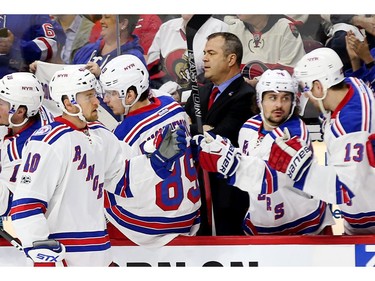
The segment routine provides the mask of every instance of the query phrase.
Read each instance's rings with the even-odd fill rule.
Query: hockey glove
[[[187,144],[186,137],[186,132],[185,128],[181,126],[172,132],[171,125],[166,125],[163,130],[154,140],[154,146],[156,150],[148,157],[150,157],[151,165],[159,177],[163,179],[167,178],[171,174],[173,169],[173,165],[177,159],[185,153],[186,148]]]
[[[366,144],[366,150],[368,158],[369,164],[371,167],[375,168],[375,133],[369,136],[367,141]]]
[[[312,162],[312,153],[311,149],[307,146],[303,145],[300,140],[297,136],[290,138],[289,130],[285,127],[283,136],[276,139],[271,148],[268,164],[274,169],[283,173],[287,173],[288,177],[295,181],[300,180],[305,172],[310,166]]]
[[[26,248],[25,251],[26,255],[34,261],[34,267],[48,267],[67,266],[67,265],[64,259],[65,255],[65,246],[59,242],[50,238],[49,240],[35,241],[32,248]]]
[[[195,141],[200,144],[199,161],[202,168],[209,172],[215,172],[221,174],[225,178],[231,177],[235,173],[238,168],[241,154],[238,149],[234,147],[228,139],[212,133],[206,132],[204,134],[204,140],[201,139],[200,136],[194,136]]]
[[[199,154],[201,150],[200,145],[204,138],[204,136],[202,135],[197,135],[192,138],[191,137],[190,145],[192,153],[193,159],[195,163],[199,162]]]

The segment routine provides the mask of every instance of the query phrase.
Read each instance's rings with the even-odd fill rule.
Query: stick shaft
[[[189,71],[192,91],[191,92],[194,108],[194,112],[196,117],[197,127],[199,133],[203,133],[203,127],[201,109],[199,90],[198,86],[197,77],[197,73],[193,49],[193,41],[196,34],[199,29],[212,15],[202,15],[196,14],[188,21],[186,29]],[[209,176],[208,172],[203,169],[202,168],[204,187],[205,191],[206,205],[208,224],[212,231],[212,235],[215,235],[216,233],[214,225],[214,218],[212,204],[211,192]],[[197,169],[201,169],[200,164]]]

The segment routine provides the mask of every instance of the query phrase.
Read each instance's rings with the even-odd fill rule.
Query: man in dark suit
[[[208,38],[204,51],[204,77],[211,82],[199,88],[199,93],[200,97],[203,131],[210,131],[230,139],[233,145],[238,146],[238,134],[241,127],[246,120],[257,113],[255,89],[244,81],[240,70],[243,53],[242,44],[236,35],[226,32],[212,33]],[[240,190],[236,187],[228,185],[225,179],[220,178],[214,173],[209,173],[215,226],[217,235],[243,235],[242,224],[245,215],[249,205],[249,201],[248,194]],[[188,100],[185,106],[185,110],[190,117],[192,122],[190,128],[192,135],[200,134],[198,129],[196,120],[192,95]],[[201,231],[197,234],[206,235],[211,235],[210,230],[205,227],[204,208],[202,199],[202,218]],[[218,93],[213,100],[212,92],[214,88],[218,89],[213,91]],[[201,180],[200,186],[203,194],[203,183]]]

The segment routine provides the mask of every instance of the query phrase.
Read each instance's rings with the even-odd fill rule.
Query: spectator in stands
[[[53,16],[59,25],[60,24],[65,33],[66,37],[66,41],[62,48],[61,53],[61,58],[64,64],[68,64],[72,63],[72,60],[75,54],[78,50],[89,42],[89,36],[94,25],[92,21],[86,17],[82,15],[68,14],[61,14]]]
[[[172,81],[181,87],[181,92],[186,91],[191,89],[190,82],[190,78],[188,68],[187,45],[186,38],[186,25],[193,15],[191,14],[184,14],[177,18],[171,19],[163,23],[156,34],[147,54],[147,59],[148,69],[150,73],[151,84],[152,88],[159,89],[161,86],[169,81]],[[224,31],[228,30],[227,24],[222,21],[215,18],[211,17],[202,26],[193,41],[193,48],[198,78],[198,82],[203,80],[203,51],[208,35],[215,32]]]
[[[351,26],[357,27],[364,36],[366,36],[369,46],[370,50],[375,47],[375,16],[371,15],[355,15],[351,14],[345,15],[329,14],[331,15],[322,15],[322,17],[326,22],[327,28],[327,35],[328,37],[325,43],[325,46],[333,49],[337,53],[338,53],[343,63],[343,67],[344,71],[348,70],[351,66],[350,58],[347,52],[345,39],[347,31],[352,28]]]
[[[103,15],[100,21],[102,27],[101,36],[95,43],[88,44],[81,48],[75,55],[73,61],[74,64],[87,64],[87,68],[96,75],[99,75],[93,69],[104,64],[114,58],[119,54],[131,54],[136,56],[146,65],[143,49],[140,44],[138,36],[134,35],[133,32],[137,24],[140,15]],[[118,50],[116,21],[118,17],[119,21],[120,43],[120,50]],[[112,112],[103,101],[102,98],[99,98],[101,106],[109,112]],[[119,122],[121,117],[113,115],[113,116]]]
[[[0,27],[5,28],[0,37],[0,78],[7,74],[20,71],[29,71],[29,65],[36,60],[47,61],[54,61],[57,57],[59,46],[64,44],[65,40],[65,36],[63,30],[58,28],[53,22],[48,15],[28,15],[4,14],[0,16]]]
[[[135,29],[133,33],[134,34],[138,36],[140,41],[140,44],[144,50],[145,58],[147,62],[147,57],[148,51],[156,34],[159,29],[162,22],[161,18],[158,15],[154,14],[141,14]]]
[[[134,35],[133,32],[137,24],[140,15],[103,15],[100,21],[102,29],[101,32],[101,37],[94,43],[88,44],[81,48],[75,55],[72,62],[74,64],[85,64],[91,61],[96,62],[99,66],[117,56],[119,51],[122,54],[132,54],[140,58],[145,65],[146,62],[143,56],[144,52],[139,42],[138,36]],[[116,22],[117,18],[119,19],[120,45],[120,50],[118,50],[117,37],[118,39],[117,33]]]
[[[375,51],[375,47],[370,50],[366,37],[358,38],[353,31],[349,30],[346,36],[346,47],[348,55],[349,56],[352,68],[345,71],[345,76],[350,77],[356,77],[362,79],[374,92],[375,88],[375,69],[374,65]]]
[[[239,148],[234,148],[228,140],[218,135],[208,135],[205,142],[203,136],[194,137],[201,145],[200,162],[202,167],[210,171],[221,173],[231,185],[235,186],[248,193],[250,198],[250,206],[243,222],[243,230],[248,235],[292,235],[321,234],[325,229],[330,230],[330,225],[334,224],[329,205],[308,195],[293,189],[293,183],[285,173],[277,172],[268,165],[271,147],[276,137],[286,129],[293,139],[297,139],[311,147],[311,140],[305,124],[298,116],[299,110],[297,99],[298,88],[296,82],[286,70],[269,69],[264,72],[256,85],[257,99],[260,113],[246,121],[239,132]],[[234,163],[224,169],[222,165],[225,157],[228,163]],[[270,190],[276,191],[268,194]],[[327,233],[332,234],[332,230]]]
[[[255,90],[252,86],[245,82],[241,74],[240,68],[243,54],[242,44],[237,36],[232,33],[226,32],[218,32],[209,35],[204,50],[203,62],[204,64],[204,77],[211,82],[199,88],[201,114],[202,116],[203,131],[208,131],[228,138],[236,146],[238,146],[238,134],[241,127],[245,121],[256,113]],[[217,173],[209,173],[209,179],[211,188],[215,230],[217,235],[244,235],[242,228],[242,222],[249,205],[248,193],[240,190],[236,187],[229,186],[225,179],[219,178]],[[190,128],[192,135],[197,135],[200,131],[195,113],[194,100],[191,95],[185,104],[185,109],[192,121]],[[207,226],[208,222],[204,222],[204,216],[202,215],[202,220],[200,234],[211,234],[211,230]],[[203,215],[206,208],[204,199],[202,200],[202,213]],[[200,184],[202,194],[204,194],[204,183],[202,180]]]
[[[284,15],[266,15],[237,15],[238,18],[231,17],[225,20],[229,26],[229,31],[237,35],[240,39],[242,43],[244,51],[242,62],[242,71],[244,76],[250,79],[249,83],[254,86],[256,83],[255,77],[259,76],[267,69],[284,69],[291,73],[293,72],[293,68],[296,63],[305,53],[303,42],[300,33],[292,21]]]
[[[88,14],[90,15],[86,15],[93,23],[94,21],[94,25],[91,31],[89,38],[89,42],[92,43],[96,42],[100,37],[101,36],[100,34],[102,30],[100,21],[102,17],[102,15],[94,14]]]

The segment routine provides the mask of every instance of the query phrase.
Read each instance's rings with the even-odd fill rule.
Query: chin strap
[[[17,124],[13,123],[11,120],[13,116],[13,113],[9,112],[8,120],[9,124],[8,127],[10,128],[24,126],[22,125],[26,124],[29,119],[27,116],[21,123]]]
[[[78,103],[74,102],[71,103],[74,104],[79,110],[79,112],[77,113],[72,113],[67,111],[65,107],[63,108],[62,109],[63,112],[70,116],[77,117],[82,121],[85,122],[87,122],[86,118],[83,116],[82,112],[83,112],[81,107]]]

